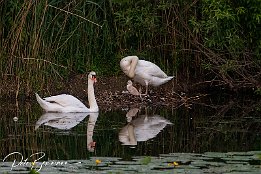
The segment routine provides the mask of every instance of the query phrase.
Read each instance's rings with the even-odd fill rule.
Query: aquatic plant
[[[96,165],[100,164],[101,162],[101,160],[96,159],[95,161]]]
[[[149,156],[147,156],[142,159],[141,160],[141,164],[146,165],[148,165],[151,161],[151,157]]]
[[[31,169],[28,174],[41,174],[34,169]]]

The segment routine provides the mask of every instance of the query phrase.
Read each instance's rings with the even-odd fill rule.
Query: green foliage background
[[[233,0],[229,1],[223,0],[179,0],[175,1],[169,0],[106,0],[86,1],[82,0],[76,1],[68,0],[64,1],[58,0],[2,0],[0,4],[0,68],[2,84],[11,79],[16,81],[19,91],[23,90],[28,94],[41,89],[52,80],[64,80],[71,74],[85,73],[91,70],[97,71],[99,75],[117,75],[121,73],[119,62],[122,58],[128,55],[136,55],[143,59],[151,61],[157,64],[168,74],[187,80],[198,77],[202,80],[215,80],[232,88],[245,86],[260,87],[261,60],[260,56],[261,44],[261,0]]]

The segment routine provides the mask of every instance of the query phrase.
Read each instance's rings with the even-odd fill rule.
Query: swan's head
[[[127,83],[127,85],[132,85],[133,84],[131,80],[128,80]]]
[[[96,81],[97,83],[96,74],[94,71],[91,71],[88,76],[88,80],[89,79],[95,83]]]
[[[96,146],[96,142],[93,141],[89,143],[87,147],[88,151],[90,152],[94,152]]]
[[[133,56],[126,56],[128,57],[124,57],[120,62],[120,66],[121,68],[124,72],[125,73],[127,71],[129,71],[131,63],[131,57]]]
[[[124,57],[120,62],[120,66],[124,73],[130,77],[133,78],[134,76],[134,71],[138,62],[138,60],[139,60],[137,56],[126,56],[128,57]]]

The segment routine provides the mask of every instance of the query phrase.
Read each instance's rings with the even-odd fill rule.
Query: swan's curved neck
[[[98,112],[98,106],[95,98],[94,89],[93,83],[91,79],[88,79],[88,100],[90,108],[91,111],[94,112]]]
[[[138,57],[135,56],[131,58],[131,62],[129,72],[129,74],[128,74],[130,78],[133,78],[135,74],[135,70],[138,63],[138,59],[139,61]]]

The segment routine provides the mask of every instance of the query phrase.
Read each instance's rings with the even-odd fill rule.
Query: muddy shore
[[[127,89],[127,81],[130,79],[124,75],[119,76],[105,77],[97,77],[97,82],[95,85],[95,94],[98,104],[101,109],[111,109],[115,108],[138,107],[146,105],[177,108],[182,105],[189,108],[191,102],[203,100],[213,92],[220,91],[233,94],[234,91],[225,90],[225,87],[217,83],[200,80],[191,81],[187,81],[183,78],[174,78],[169,82],[158,87],[149,87],[149,95],[140,97],[141,96],[136,96],[126,93]],[[51,95],[64,94],[62,93],[70,94],[80,99],[84,104],[88,106],[87,89],[87,77],[87,74],[77,75],[71,77],[66,81],[58,81],[49,82],[49,84],[44,84],[43,90],[39,91],[29,91],[26,96],[24,90],[20,90],[17,94],[17,86],[14,81],[10,81],[9,85],[7,86],[2,85],[1,90],[1,98],[13,98],[17,95],[19,100],[35,100],[34,92],[37,92],[42,97],[46,97]],[[141,86],[137,83],[132,84],[138,89]],[[145,93],[145,87],[142,85],[142,92]],[[247,92],[251,91],[248,87]]]
[[[145,106],[143,105],[157,106],[176,107],[180,105],[185,104],[193,100],[198,100],[203,97],[207,95],[206,93],[201,93],[198,91],[194,90],[192,95],[187,93],[192,92],[189,88],[188,84],[177,83],[177,80],[175,78],[167,83],[162,85],[158,87],[149,86],[149,95],[145,96],[135,96],[127,93],[127,82],[129,78],[123,75],[115,77],[98,77],[95,86],[95,94],[99,107],[103,109],[110,108],[117,108],[136,107]],[[67,93],[71,94],[77,97],[83,101],[88,106],[87,91],[87,80],[86,75],[77,75],[64,84],[66,86],[65,90],[55,91],[54,94]],[[141,86],[137,83],[133,84],[138,90]],[[141,85],[142,92],[145,93],[145,87]]]

